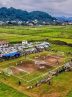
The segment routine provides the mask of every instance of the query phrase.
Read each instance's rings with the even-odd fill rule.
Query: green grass
[[[71,93],[72,93],[72,92],[71,92],[70,92],[72,88],[72,80],[71,75],[72,77],[72,72],[67,72],[63,73],[53,78],[52,82],[51,80],[51,85],[45,84],[43,84],[39,87],[32,90],[40,95],[40,97],[44,95],[47,95],[44,97],[54,97],[53,95],[55,94],[58,96],[54,96],[57,97],[72,97]],[[53,96],[49,96],[50,95],[51,95]],[[67,96],[67,95],[68,95],[69,96]]]
[[[4,27],[0,27],[0,39],[5,39],[11,42],[18,42],[24,40],[30,40],[28,41],[35,40],[33,41],[42,40],[48,39],[53,40],[60,40],[63,39],[61,40],[69,43],[72,43],[72,39],[71,41],[72,35],[72,31],[71,33],[72,29],[72,26],[50,26],[36,27],[31,27],[17,26],[2,26]]]
[[[71,59],[72,57],[71,52],[72,54],[72,47],[63,45],[64,46],[60,45],[59,45],[55,43],[52,42],[57,41],[61,41],[65,42],[69,44],[72,44],[72,26],[66,25],[68,26],[50,26],[34,27],[17,26],[0,26],[0,39],[5,39],[10,42],[12,43],[17,42],[21,42],[22,40],[35,41],[42,41],[46,40],[50,42],[51,42],[51,46],[48,50],[48,51],[41,52],[37,54],[32,54],[26,57],[28,58],[26,60],[25,57],[21,57],[17,59],[10,60],[2,62],[0,62],[0,69],[2,69],[10,66],[14,66],[17,64],[15,63],[20,63],[21,60],[25,61],[29,61],[29,59],[33,59],[35,56],[42,55],[40,56],[45,55],[63,55],[64,53],[64,60],[63,64]],[[53,78],[52,83],[52,84],[50,87],[48,84],[44,84],[37,88],[35,88],[29,91],[25,90],[24,92],[23,88],[24,90],[24,87],[20,87],[18,86],[18,82],[20,79],[13,76],[7,77],[6,75],[7,80],[5,81],[4,77],[6,76],[0,74],[0,81],[5,83],[7,84],[0,83],[0,97],[28,97],[23,95],[25,94],[23,94],[18,91],[22,91],[24,93],[26,91],[30,93],[36,94],[40,97],[50,97],[49,94],[56,93],[60,95],[59,97],[72,97],[72,72],[66,72],[62,74],[61,74],[58,76]],[[33,79],[41,75],[46,72],[47,72],[47,70],[43,72],[42,71],[31,73],[30,75],[24,76],[22,76],[26,74],[24,73],[22,73],[18,75],[15,76],[20,77],[23,79],[28,80],[29,80]],[[21,80],[23,85],[31,85],[35,83],[41,79],[43,78],[41,77],[36,80],[28,84],[29,83],[27,83],[23,80]],[[16,90],[12,89],[15,88]],[[59,95],[55,96],[58,97],[58,96]],[[12,87],[14,88],[11,88]]]
[[[67,95],[66,97],[72,97],[72,89]]]
[[[7,86],[6,84],[0,83],[0,97],[30,97],[25,95],[26,94],[20,93],[20,92],[16,90],[11,87]]]
[[[58,40],[63,41],[67,43],[72,43],[72,39],[60,38],[53,38],[50,40]]]
[[[68,52],[72,52],[72,47],[66,46],[54,45],[52,45],[51,49],[53,50],[65,52],[65,53]]]

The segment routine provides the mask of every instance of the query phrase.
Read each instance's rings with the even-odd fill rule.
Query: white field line
[[[24,72],[28,74],[29,74],[31,73],[27,71],[17,67],[11,66],[11,67],[15,68],[20,71]]]
[[[27,73],[21,76],[19,77],[24,77],[30,74]]]
[[[35,79],[29,80],[28,81],[23,79],[24,78],[20,78],[25,76],[27,75],[24,75],[20,77],[18,77],[14,75],[14,76],[27,82],[28,83],[38,79],[39,78],[43,77],[49,74],[49,72],[53,72],[59,68],[65,65],[62,65],[50,71],[46,72],[46,73],[34,78]],[[13,66],[15,68],[22,71],[28,73],[26,74],[30,74],[30,73],[24,70],[17,68]],[[35,61],[35,60],[30,59],[30,60]]]
[[[28,74],[31,74],[27,71],[19,68],[15,68],[18,69],[20,71],[24,72]]]
[[[26,82],[28,81],[23,79],[23,78],[13,75],[11,76],[13,76],[19,79],[20,80],[22,80]]]
[[[65,65],[61,65],[63,66],[60,66],[56,68],[55,69],[45,73],[39,76],[34,78],[35,79],[29,80],[28,81],[23,79],[24,78],[18,77],[14,75],[13,76],[19,79],[21,79],[26,82],[29,83],[38,79],[39,78],[43,77],[49,74],[49,72],[52,72]]]
[[[11,75],[15,77],[28,83],[38,79],[39,78],[43,77],[49,74],[48,73],[48,72],[44,74],[37,77],[33,79],[28,81],[23,79],[23,78],[13,75]],[[26,76],[26,75],[25,74],[25,76]]]
[[[28,83],[38,79],[39,78],[43,77],[49,74],[47,73],[49,72],[46,73],[35,78],[31,80],[27,81]]]
[[[62,66],[59,66],[56,68],[43,74],[39,76],[34,78],[35,79],[30,80],[26,81],[28,80],[24,80],[23,78],[20,78],[23,77],[29,74],[30,74],[30,73],[22,69],[20,69],[14,66],[10,66],[13,67],[17,69],[26,73],[28,73],[20,77],[15,76],[16,75],[12,75],[15,77],[28,83],[38,79],[39,78],[43,77],[49,74],[49,72],[53,72],[59,68],[65,65],[60,65]],[[35,60],[30,59],[30,60],[35,61]]]
[[[56,68],[55,69],[48,72],[37,77],[31,80],[27,81],[28,83],[38,79],[39,78],[43,77],[49,74],[49,72],[52,72],[65,65],[61,65],[63,66],[60,66]]]

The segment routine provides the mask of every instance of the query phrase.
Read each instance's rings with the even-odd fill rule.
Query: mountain
[[[63,17],[56,17],[57,20],[61,22],[72,22],[72,17],[67,17],[61,16]]]
[[[0,9],[0,21],[13,21],[11,20],[15,21],[13,20],[26,21],[31,21],[37,19],[39,21],[43,21],[52,22],[55,18],[48,14],[48,13],[40,11],[35,11],[29,12],[18,9],[12,8],[13,7],[9,8],[3,7],[1,8]]]

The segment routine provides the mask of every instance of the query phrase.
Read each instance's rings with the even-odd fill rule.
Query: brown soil
[[[15,67],[11,67],[12,72],[14,73],[12,74],[18,74],[22,72],[24,72],[31,73],[37,70],[35,65],[33,63],[29,63],[25,64],[27,63],[23,63]]]
[[[11,67],[11,71],[12,70],[14,74],[17,74],[21,72],[26,72],[31,73],[39,69],[40,66],[45,66],[46,68],[50,68],[48,67],[53,66],[60,65],[60,64],[63,60],[63,58],[59,56],[41,56],[36,59],[34,60],[37,60],[41,62],[43,61],[47,64],[44,64],[38,65],[33,62],[24,62],[19,65],[18,65],[15,67]]]
[[[50,93],[52,94],[47,94],[41,97],[60,97],[60,93]]]
[[[11,67],[11,69],[14,75],[15,74],[19,74],[21,71],[14,67]]]
[[[31,73],[31,72],[36,71],[36,66],[35,65],[30,63],[29,65],[29,63],[27,64],[21,63],[23,64],[18,65],[17,68],[22,69]]]
[[[36,59],[40,61],[44,61],[48,64],[45,65],[52,66],[60,65],[60,63],[61,63],[63,58],[59,56],[42,56]]]

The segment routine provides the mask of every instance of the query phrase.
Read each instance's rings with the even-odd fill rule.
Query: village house
[[[8,47],[9,44],[10,43],[4,40],[0,40],[0,48],[3,47]]]
[[[23,40],[22,43],[22,45],[27,45],[28,43],[28,41]]]

